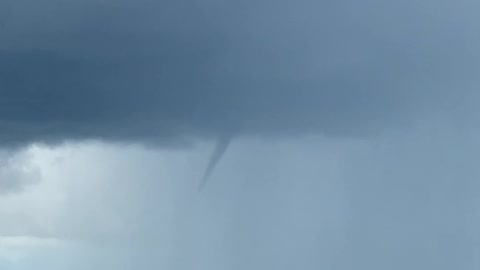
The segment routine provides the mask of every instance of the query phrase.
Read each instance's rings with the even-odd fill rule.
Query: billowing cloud
[[[27,151],[21,151],[13,154],[11,153],[2,153],[0,160],[0,195],[7,194],[11,192],[19,191],[26,186],[33,184],[41,180],[41,174],[39,168],[34,164],[32,164],[31,159],[30,153]]]
[[[167,144],[188,141],[193,138],[217,136],[231,131],[239,135],[267,135],[284,136],[294,134],[319,133],[337,136],[354,136],[367,134],[400,124],[435,110],[458,111],[474,93],[473,86],[479,79],[474,71],[478,66],[478,22],[475,1],[427,1],[421,5],[413,1],[307,1],[227,1],[175,1],[91,0],[47,1],[19,0],[9,2],[2,11],[3,21],[0,50],[0,143],[5,146],[79,139],[97,139],[113,141],[144,141]]]

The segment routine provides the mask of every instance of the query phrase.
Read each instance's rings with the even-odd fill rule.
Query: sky
[[[235,1],[67,0],[8,0],[0,2],[0,247],[0,268],[5,270],[148,269],[370,269],[478,269],[480,261],[478,192],[480,133],[478,122],[480,43],[478,11],[480,4],[473,0],[401,1],[350,0],[330,1]],[[232,141],[202,189],[197,189],[216,144],[228,135]]]

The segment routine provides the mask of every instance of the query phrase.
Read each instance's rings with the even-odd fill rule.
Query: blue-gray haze
[[[375,0],[220,1],[216,0],[2,0],[0,6],[0,147],[13,151],[39,143],[52,147],[66,143],[99,142],[123,145],[140,144],[157,151],[176,148],[192,152],[196,145],[234,134],[231,156],[203,192],[181,192],[190,185],[196,187],[199,174],[190,174],[171,191],[177,198],[177,232],[170,244],[168,267],[172,269],[374,269],[471,270],[480,265],[479,243],[476,239],[479,170],[476,164],[480,142],[478,128],[480,75],[480,2],[472,0],[381,1]],[[141,236],[144,247],[131,252],[113,251],[105,257],[123,262],[111,269],[156,269],[158,256]],[[6,169],[8,181],[0,182],[0,194],[18,192],[29,181]],[[98,264],[85,262],[81,254],[97,252],[93,250],[67,250],[86,265],[64,264],[58,269],[104,269]],[[151,217],[156,207],[151,206],[143,218],[147,232],[163,222]],[[203,198],[216,206],[201,211],[190,205]],[[324,191],[327,186],[341,195]],[[215,245],[201,244],[210,238]]]

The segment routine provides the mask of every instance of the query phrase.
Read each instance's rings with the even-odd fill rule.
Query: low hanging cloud
[[[480,5],[472,1],[428,1],[420,5],[413,1],[334,1],[233,1],[177,1],[89,0],[47,1],[19,0],[4,3],[0,36],[0,145],[15,146],[37,142],[56,143],[67,140],[96,139],[110,141],[146,142],[167,145],[226,134],[264,136],[289,136],[298,134],[319,133],[334,136],[355,136],[372,134],[388,127],[408,122],[420,115],[459,108],[475,93],[472,86],[478,81],[477,74],[480,41],[477,34],[479,20],[474,11]]]
[[[34,164],[32,164],[31,159],[30,153],[27,151],[21,151],[14,154],[8,153],[0,153],[0,195],[10,194],[9,193],[21,191],[23,189],[28,186],[36,183],[41,180],[41,173],[38,167]]]

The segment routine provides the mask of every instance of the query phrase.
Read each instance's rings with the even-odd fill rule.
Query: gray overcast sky
[[[1,30],[0,60],[2,101],[0,123],[5,131],[0,138],[2,144],[9,145],[91,138],[109,141],[145,141],[163,144],[179,143],[230,132],[241,135],[282,136],[295,134],[316,133],[346,137],[377,133],[387,127],[401,125],[429,113],[444,111],[449,113],[465,106],[465,101],[477,95],[476,88],[480,38],[477,34],[477,3],[473,1],[428,1],[421,5],[414,1],[305,1],[245,1],[241,3],[208,1],[88,0],[48,1],[21,0],[5,2],[3,26]]]
[[[480,3],[472,0],[382,1],[367,0],[313,1],[257,1],[45,0],[5,0],[0,3],[0,179],[0,268],[8,270],[43,269],[113,269],[330,269],[349,270],[417,269],[422,270],[477,269],[480,265],[478,192],[480,133],[478,123],[480,44],[478,11]],[[196,190],[216,137],[234,133],[233,141],[204,190]]]

